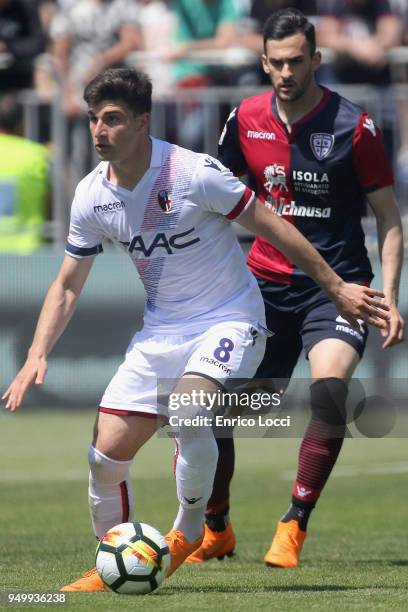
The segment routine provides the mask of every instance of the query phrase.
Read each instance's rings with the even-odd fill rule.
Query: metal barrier
[[[212,87],[206,88],[160,90],[154,95],[151,128],[152,135],[184,146],[216,155],[219,135],[230,110],[244,98],[269,89],[258,87]],[[71,141],[73,137],[73,127],[61,111],[61,100],[58,93],[48,107],[44,107],[44,101],[40,100],[34,91],[24,91],[20,97],[24,107],[24,132],[26,137],[35,140],[44,139],[43,130],[44,116],[53,158],[52,174],[53,196],[52,219],[47,232],[58,245],[65,241],[71,200],[76,183],[91,169],[80,158],[83,152],[88,152],[88,157],[96,164],[97,160],[92,150],[84,119],[83,127],[75,137],[79,142],[80,156],[70,154]],[[395,161],[400,141],[401,131],[398,119],[399,108],[408,104],[408,85],[397,84],[383,90],[368,86],[335,86],[335,90],[367,109],[381,127],[391,134],[394,149],[393,156]],[[190,57],[211,64],[237,67],[252,64],[258,60],[255,54],[242,48],[225,50],[221,57],[219,52],[208,52],[192,53]],[[391,50],[389,54],[394,70],[406,70],[408,65],[408,48],[402,47]],[[129,63],[138,65],[158,60],[157,55],[151,53],[139,52],[129,56]],[[407,184],[397,185],[403,210],[407,211],[408,189]],[[331,55],[326,51],[323,55],[330,61]]]

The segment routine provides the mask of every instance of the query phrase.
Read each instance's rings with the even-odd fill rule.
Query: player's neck
[[[291,132],[291,126],[298,121],[310,113],[320,102],[323,96],[323,90],[314,80],[310,86],[299,99],[291,101],[283,101],[277,97],[276,100],[278,113],[280,118],[285,124],[289,132]]]
[[[152,144],[150,139],[149,136],[143,146],[139,148],[138,152],[125,160],[118,162],[110,162],[107,175],[108,180],[113,184],[124,188],[130,191],[134,189],[149,168],[150,166],[152,151]]]

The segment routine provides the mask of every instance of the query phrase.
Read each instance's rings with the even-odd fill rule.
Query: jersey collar
[[[331,91],[325,87],[320,86],[323,91],[323,95],[321,99],[317,105],[308,113],[292,124],[292,129],[289,135],[285,124],[280,117],[278,112],[276,98],[276,94],[273,94],[272,99],[272,112],[275,118],[287,134],[290,141],[294,140],[296,133],[301,126],[309,122],[325,108],[329,101],[331,97]]]
[[[150,164],[150,168],[162,166],[164,161],[164,142],[153,137],[150,138],[152,145],[152,151]]]
[[[146,172],[147,173],[150,169],[162,166],[164,162],[164,148],[164,141],[155,138],[150,136],[150,140],[152,144],[152,150],[150,163],[149,167]],[[116,186],[109,182],[107,178],[108,170],[109,166],[109,162],[104,161],[100,163],[101,168],[100,173],[105,184],[110,188],[114,188],[115,190],[128,192],[129,191],[120,186]],[[136,185],[133,191],[135,191],[140,183],[143,179],[143,176],[140,182]]]

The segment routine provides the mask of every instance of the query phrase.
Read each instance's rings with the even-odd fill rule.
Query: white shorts
[[[100,404],[102,410],[139,412],[152,415],[163,414],[163,409],[158,409],[157,390],[158,380],[178,380],[183,374],[195,373],[215,380],[226,387],[230,378],[252,379],[264,355],[266,338],[266,330],[260,325],[241,322],[225,322],[213,326],[203,333],[185,336],[179,335],[154,335],[145,330],[138,332],[132,340],[128,348],[125,359],[105,391]]]

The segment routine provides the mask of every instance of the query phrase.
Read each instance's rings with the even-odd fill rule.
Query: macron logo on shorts
[[[344,318],[340,315],[336,317],[336,322],[341,323],[338,325],[336,325],[336,331],[342,331],[351,335],[353,335],[360,339],[362,334],[364,334],[364,322],[361,318],[357,320],[360,328],[360,333],[356,330],[351,327],[349,322]]]

